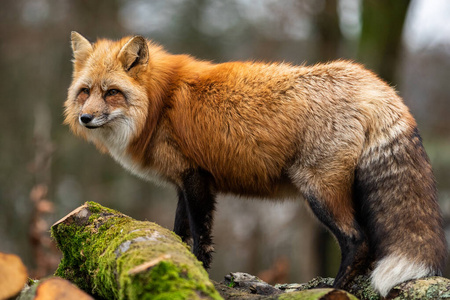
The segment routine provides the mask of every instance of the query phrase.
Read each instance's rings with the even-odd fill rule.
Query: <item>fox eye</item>
[[[82,88],[80,91],[80,93],[83,93],[89,95],[90,93],[90,89],[88,88]]]
[[[111,96],[117,95],[120,91],[116,89],[111,89],[107,91],[105,95],[106,97]]]

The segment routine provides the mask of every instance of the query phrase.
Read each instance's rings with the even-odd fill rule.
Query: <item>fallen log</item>
[[[63,254],[61,262],[55,274],[72,282],[82,289],[95,297],[107,299],[222,299],[210,281],[206,271],[184,243],[171,231],[161,227],[154,223],[137,221],[119,212],[101,206],[92,202],[87,202],[53,225],[51,229],[52,235]]]
[[[7,299],[12,297],[18,294],[22,290],[26,283],[28,277],[26,268],[19,257],[17,255],[11,254],[0,253],[0,299]]]

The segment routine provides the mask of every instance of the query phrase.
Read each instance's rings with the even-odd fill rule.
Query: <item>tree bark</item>
[[[201,264],[174,233],[153,223],[137,221],[125,215],[92,202],[87,202],[53,225],[51,230],[59,248],[63,253],[63,257],[55,275],[69,280],[93,296],[106,299],[221,299]]]

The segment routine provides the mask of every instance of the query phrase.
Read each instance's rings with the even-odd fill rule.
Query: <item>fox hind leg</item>
[[[291,171],[290,176],[292,181],[303,195],[312,211],[317,218],[336,238],[341,251],[341,262],[339,270],[335,280],[334,287],[339,288],[345,288],[352,280],[355,276],[366,272],[371,261],[368,241],[364,230],[358,222],[355,211],[357,210],[353,197],[354,166],[356,165],[356,157],[346,156],[336,153],[332,156],[325,156],[321,155],[319,160],[307,164],[299,161],[291,167]]]
[[[337,240],[341,251],[341,263],[335,279],[334,288],[345,288],[352,280],[356,275],[363,274],[367,269],[370,262],[368,244],[364,232],[356,222],[352,216],[336,216],[336,213],[327,201],[329,200],[311,195],[307,195],[306,198],[311,209],[315,215],[331,232]],[[342,218],[351,218],[350,221],[342,221]],[[328,201],[335,201],[334,199]]]
[[[335,288],[345,288],[352,280],[357,275],[365,273],[369,266],[370,262],[370,256],[368,244],[365,234],[358,224],[354,219],[352,215],[337,215],[335,208],[331,206],[329,201],[336,201],[336,199],[329,199],[321,198],[311,195],[307,195],[306,198],[310,208],[318,219],[328,228],[338,241],[341,252],[341,263],[334,284]]]

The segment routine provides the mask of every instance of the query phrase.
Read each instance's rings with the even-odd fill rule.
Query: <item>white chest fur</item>
[[[144,164],[132,158],[132,157],[127,150],[130,142],[133,136],[133,128],[132,124],[126,124],[129,126],[114,126],[114,128],[108,128],[94,129],[90,139],[99,141],[107,148],[110,154],[120,165],[133,174],[143,179],[160,184],[166,183],[163,180],[153,168],[144,166]]]

